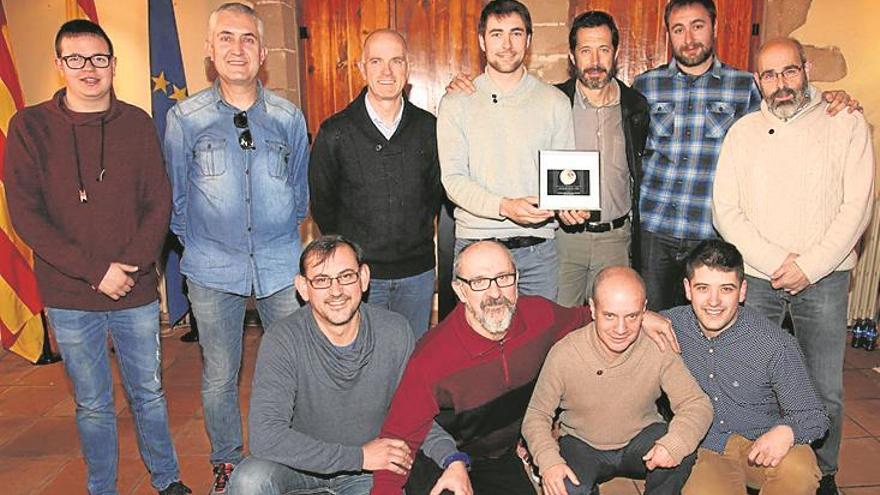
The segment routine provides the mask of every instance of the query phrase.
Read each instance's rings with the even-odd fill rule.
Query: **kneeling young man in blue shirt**
[[[697,462],[683,491],[684,495],[712,494],[721,495],[742,493],[744,485],[761,489],[762,494],[811,495],[815,492],[821,475],[810,442],[822,437],[828,428],[829,420],[806,370],[801,351],[794,337],[752,309],[739,306],[746,299],[743,258],[735,246],[720,240],[707,240],[700,243],[685,260],[684,290],[692,304],[671,309],[663,313],[672,320],[686,365],[711,400],[715,411],[714,420],[698,451]]]

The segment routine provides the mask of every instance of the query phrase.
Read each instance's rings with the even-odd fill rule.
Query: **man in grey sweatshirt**
[[[398,381],[414,345],[414,338],[405,317],[371,305],[360,305],[362,296],[369,286],[370,272],[359,247],[340,236],[325,236],[315,240],[304,249],[295,283],[298,292],[308,304],[289,316],[274,323],[272,330],[265,333],[259,349],[250,405],[249,422],[251,456],[237,467],[230,478],[229,494],[261,495],[327,491],[344,495],[368,494],[372,485],[372,471],[382,469],[403,473],[411,467],[413,454],[402,440],[377,438]],[[422,450],[433,459],[442,459],[456,450],[453,440],[436,426],[430,445]]]

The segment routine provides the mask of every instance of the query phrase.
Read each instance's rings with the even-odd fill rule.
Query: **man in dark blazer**
[[[410,103],[403,94],[409,74],[406,43],[400,34],[391,30],[378,30],[367,36],[358,66],[368,85],[350,105],[321,124],[310,158],[309,181],[312,215],[322,234],[340,234],[362,246],[372,277],[367,302],[399,313],[406,317],[417,339],[427,330],[432,306],[435,281],[434,221],[443,197],[437,153],[436,122],[434,116]]]

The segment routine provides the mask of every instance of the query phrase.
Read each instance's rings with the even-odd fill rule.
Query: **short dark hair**
[[[695,4],[700,5],[706,9],[709,15],[711,23],[714,25],[716,23],[717,9],[713,0],[670,0],[668,4],[666,5],[664,13],[664,20],[667,30],[669,30],[669,18],[673,10],[683,7]]]
[[[56,57],[61,57],[61,43],[64,38],[90,35],[98,37],[104,40],[108,46],[109,53],[111,56],[114,54],[112,42],[104,30],[97,24],[89,20],[83,19],[76,19],[65,22],[59,29],[55,38],[55,49]]]
[[[516,0],[492,0],[482,10],[478,26],[478,35],[485,35],[485,31],[489,16],[504,17],[511,14],[518,14],[524,22],[527,36],[532,34],[532,23],[530,14],[528,8],[523,4]]]
[[[300,257],[299,264],[299,271],[300,275],[305,276],[307,263],[311,262],[315,265],[325,262],[340,246],[348,246],[354,252],[359,268],[364,262],[363,251],[356,243],[340,235],[324,235],[315,239],[304,248]]]
[[[573,20],[569,36],[569,45],[572,52],[575,50],[577,41],[577,32],[583,28],[592,28],[606,26],[610,29],[613,48],[617,51],[619,44],[619,32],[615,22],[612,16],[606,12],[595,10],[582,13]]]
[[[725,272],[736,271],[737,279],[741,282],[744,278],[744,263],[742,255],[734,245],[725,241],[718,239],[709,239],[701,242],[687,255],[684,261],[686,275],[689,281],[693,278],[694,273],[697,268],[704,267]]]

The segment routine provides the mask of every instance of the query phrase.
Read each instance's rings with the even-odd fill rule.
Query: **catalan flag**
[[[5,186],[2,182],[3,159],[0,160],[0,338],[4,347],[35,363],[42,352],[44,333],[42,314],[43,305],[39,295],[33,270],[33,256],[31,251],[13,230],[6,202]],[[10,120],[17,110],[23,107],[23,97],[9,43],[7,22],[3,5],[0,0],[0,26],[2,33],[0,40],[0,158],[5,151],[6,137]]]
[[[171,0],[149,0],[149,22],[152,114],[160,140],[163,140],[166,126],[166,113],[174,104],[187,97],[187,89],[173,7]],[[173,235],[169,235],[169,240],[167,244],[164,274],[169,320],[172,325],[176,323],[185,315],[189,308],[189,304],[183,292],[184,282],[179,268],[181,249]]]
[[[98,22],[97,10],[95,6],[94,0],[67,0],[66,9],[67,19],[88,19],[97,24]]]

